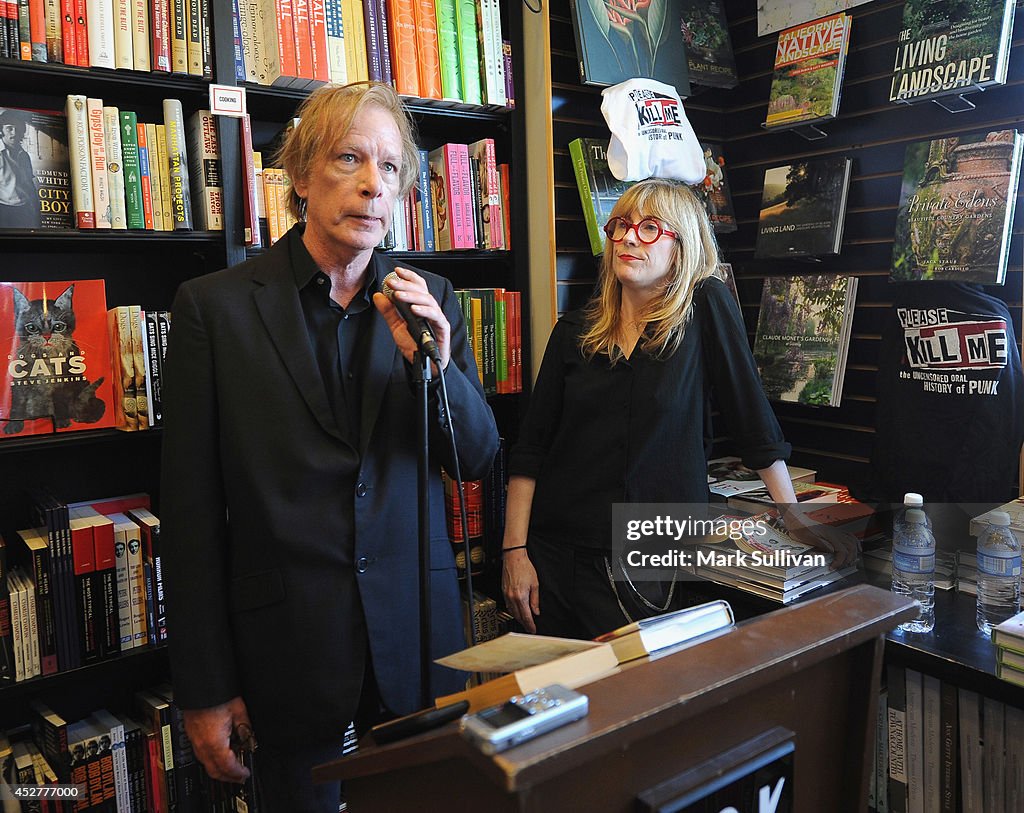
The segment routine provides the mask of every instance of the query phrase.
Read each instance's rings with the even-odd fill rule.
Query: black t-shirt
[[[509,473],[537,479],[531,513],[530,534],[555,543],[607,550],[611,548],[611,507],[615,502],[676,503],[705,504],[708,500],[704,435],[712,392],[745,465],[759,470],[789,456],[790,448],[764,395],[736,302],[721,281],[712,277],[695,290],[692,319],[675,354],[659,361],[637,347],[630,358],[611,366],[605,354],[586,360],[578,347],[584,324],[582,312],[568,313],[557,322],[550,337],[518,444],[510,454]]]
[[[1016,472],[1024,433],[1024,377],[1008,306],[976,285],[942,282],[914,282],[894,285],[894,304],[883,331],[880,355],[875,449],[871,459],[875,497],[899,503],[906,491],[920,492],[928,502],[1005,502],[1017,496]]]

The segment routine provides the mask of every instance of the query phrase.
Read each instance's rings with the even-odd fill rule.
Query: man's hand
[[[240,783],[249,777],[249,771],[239,761],[230,746],[231,732],[239,725],[244,724],[251,727],[245,704],[241,697],[236,697],[221,705],[202,709],[183,710],[185,729],[196,756],[203,765],[211,778],[222,781]]]
[[[441,369],[447,368],[450,357],[450,325],[441,307],[430,293],[424,279],[412,271],[402,268],[396,268],[397,279],[391,276],[389,283],[397,299],[409,305],[413,313],[426,321],[432,330],[439,350]],[[412,363],[414,354],[418,348],[407,328],[406,323],[393,304],[383,294],[377,293],[373,296],[374,304],[386,321],[394,339],[407,362]]]

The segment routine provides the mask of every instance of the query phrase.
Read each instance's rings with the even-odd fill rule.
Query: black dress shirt
[[[536,478],[529,534],[557,544],[611,550],[611,504],[618,502],[706,504],[708,500],[704,430],[710,410],[709,396],[712,392],[745,464],[758,470],[789,456],[790,448],[763,393],[737,305],[722,281],[712,277],[698,287],[693,300],[693,317],[677,350],[669,358],[657,359],[644,352],[638,343],[630,358],[611,366],[605,354],[586,360],[578,347],[585,320],[579,311],[565,315],[557,322],[548,344],[519,441],[510,456],[509,472]]]

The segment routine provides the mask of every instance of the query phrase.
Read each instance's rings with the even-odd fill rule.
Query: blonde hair
[[[670,260],[671,267],[662,289],[643,309],[639,315],[654,330],[646,330],[640,341],[643,350],[659,358],[671,356],[679,346],[691,316],[693,293],[697,286],[715,272],[718,262],[718,246],[706,210],[693,191],[682,183],[661,179],[649,179],[633,185],[622,195],[613,208],[611,217],[625,217],[634,212],[655,217],[677,234]],[[601,261],[598,290],[585,309],[585,329],[580,338],[581,351],[589,359],[598,354],[607,354],[613,365],[624,356],[617,342],[621,329],[621,285],[612,269],[614,254],[609,240]]]
[[[295,116],[301,120],[290,132],[275,158],[291,179],[304,179],[349,131],[356,116],[365,106],[372,105],[390,113],[394,119],[402,140],[402,159],[399,171],[399,197],[407,195],[417,179],[419,162],[415,126],[393,87],[377,82],[357,82],[345,85],[323,85],[304,100]],[[299,221],[305,218],[305,201],[296,194],[292,180],[289,189],[289,210]]]

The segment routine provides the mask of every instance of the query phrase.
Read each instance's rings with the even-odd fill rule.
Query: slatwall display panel
[[[698,92],[683,104],[699,138],[722,144],[739,230],[719,237],[723,259],[733,264],[749,339],[753,343],[764,277],[780,274],[852,274],[858,277],[858,291],[841,407],[835,408],[778,403],[773,405],[788,440],[794,445],[793,463],[817,469],[821,479],[854,485],[866,483],[874,432],[877,376],[882,329],[890,312],[893,288],[888,279],[906,145],[926,139],[1024,126],[1024,20],[1018,11],[1006,84],[970,96],[977,109],[953,115],[931,101],[909,105],[888,102],[903,0],[880,0],[848,10],[854,19],[838,118],[819,125],[827,137],[811,142],[792,131],[766,131],[761,125],[766,116],[778,33],[758,38],[755,0],[724,0],[741,84],[733,89]],[[552,71],[558,308],[561,313],[585,303],[591,291],[599,259],[591,256],[567,145],[572,138],[607,136],[600,110],[600,89],[581,86],[568,0],[552,0],[551,7]],[[796,161],[849,155],[852,165],[841,254],[820,260],[755,260],[753,256],[765,169]],[[1016,211],[1006,285],[988,289],[1008,303],[1020,344],[1024,272],[1024,210],[1021,190]],[[723,428],[716,427],[716,455],[731,451]]]

